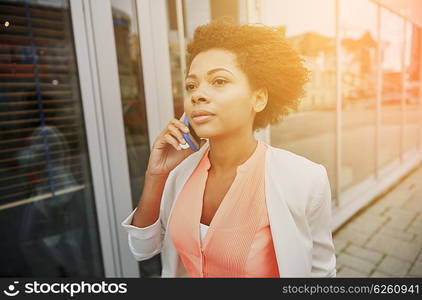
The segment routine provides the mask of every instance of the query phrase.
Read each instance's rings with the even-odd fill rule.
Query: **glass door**
[[[84,276],[99,277],[104,276],[102,253],[100,247],[96,205],[91,181],[92,177],[85,133],[85,117],[83,113],[69,4],[68,0],[44,1],[23,0],[17,1],[0,0],[0,194],[0,277],[67,277]]]

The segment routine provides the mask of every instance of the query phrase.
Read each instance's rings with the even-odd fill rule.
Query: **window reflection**
[[[405,119],[406,120],[404,136],[404,152],[414,149],[417,146],[420,139],[419,122],[421,118],[420,95],[420,73],[419,75],[421,56],[421,42],[422,44],[421,29],[407,21],[406,26],[405,64],[405,110],[406,114]]]
[[[132,198],[133,205],[136,206],[140,197],[144,179],[144,173],[146,169],[149,155],[149,146],[147,128],[145,102],[141,56],[139,44],[139,37],[135,1],[133,0],[111,0],[118,66],[121,97],[128,159],[131,184]]]
[[[375,144],[376,112],[377,46],[377,8],[375,4],[366,0],[358,0],[354,1],[342,0],[339,2],[341,46],[340,53],[342,112],[342,146],[341,187],[342,191],[362,181],[375,173]]]
[[[401,111],[402,89],[402,65],[404,37],[404,22],[402,18],[394,14],[387,9],[381,8],[380,32],[381,38],[380,42],[382,62],[382,85],[381,108],[380,146],[379,159],[380,167],[386,166],[389,163],[399,158],[401,146],[401,129],[402,115]]]
[[[0,277],[59,277],[92,276],[99,277],[103,275],[102,261],[96,221],[97,219],[92,189],[90,164],[86,146],[84,121],[80,96],[71,20],[68,1],[0,1],[0,124]]]
[[[306,157],[326,166],[330,180],[333,198],[335,198],[336,181],[335,176],[335,141],[336,83],[335,24],[335,2],[331,0],[316,1],[296,0],[279,1],[273,0],[265,0],[264,5],[264,17],[268,26],[285,26],[285,34],[287,38],[306,61],[306,65],[311,72],[311,79],[306,87],[307,95],[303,98],[298,112],[293,112],[277,125],[271,127],[271,142],[273,146],[285,149]]]

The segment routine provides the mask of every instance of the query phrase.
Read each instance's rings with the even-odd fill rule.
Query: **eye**
[[[219,78],[215,80],[214,83],[218,83],[217,85],[221,86],[222,85],[223,85],[228,82],[227,80],[220,78]]]
[[[185,89],[188,91],[194,88],[195,87],[194,84],[189,83],[185,85]]]

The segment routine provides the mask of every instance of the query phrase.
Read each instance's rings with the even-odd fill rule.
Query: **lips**
[[[196,111],[192,111],[191,116],[193,122],[198,125],[201,124],[205,123],[211,120],[215,117],[215,114],[209,111],[203,110],[194,110]]]
[[[204,110],[194,110],[196,111],[192,111],[191,116],[193,118],[203,116],[211,116],[215,115],[214,113]]]

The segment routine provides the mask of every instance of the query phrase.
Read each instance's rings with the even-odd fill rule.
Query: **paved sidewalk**
[[[422,277],[422,165],[405,178],[390,191],[355,216],[333,234],[337,257],[337,277]]]

